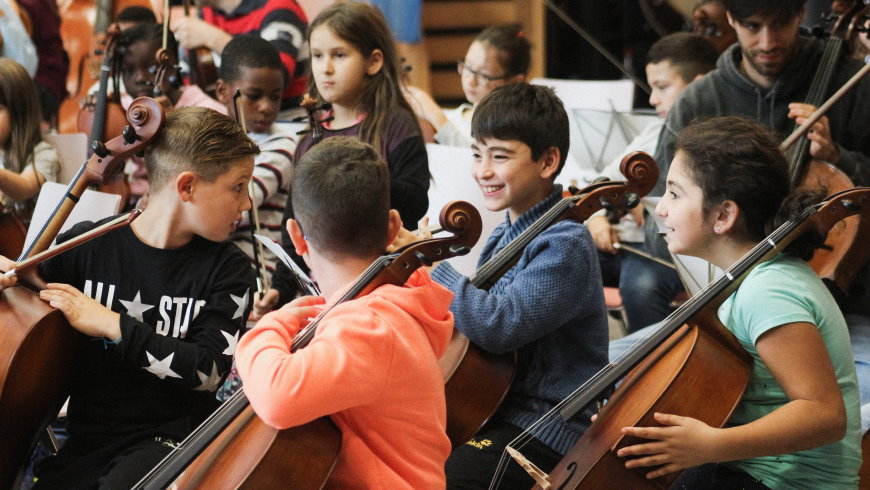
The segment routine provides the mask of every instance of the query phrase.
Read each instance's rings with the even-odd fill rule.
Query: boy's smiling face
[[[512,223],[553,191],[553,178],[559,165],[559,150],[554,147],[544,151],[540,158],[535,160],[528,145],[518,140],[502,140],[491,138],[476,141],[472,146],[473,156],[472,175],[482,190],[485,204],[490,211],[508,210]]]
[[[239,79],[229,82],[219,80],[216,88],[218,97],[223,104],[227,107],[230,115],[235,115],[233,97],[237,90],[242,94],[241,103],[243,116],[248,131],[254,133],[267,133],[277,117],[280,107],[282,91],[284,86],[283,73],[279,70],[266,67],[256,68],[241,66]]]

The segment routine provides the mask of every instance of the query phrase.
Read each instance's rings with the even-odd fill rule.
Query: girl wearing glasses
[[[406,87],[410,104],[415,111],[418,117],[432,125],[435,131],[434,138],[438,143],[452,146],[471,147],[471,119],[475,106],[494,88],[507,84],[525,81],[530,61],[531,46],[524,33],[515,24],[489,27],[481,32],[471,44],[464,59],[458,61],[457,68],[467,102],[454,109],[444,110],[426,93],[414,87]]]

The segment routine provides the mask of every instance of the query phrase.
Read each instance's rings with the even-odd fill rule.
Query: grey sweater
[[[739,44],[733,45],[720,56],[716,69],[687,87],[668,114],[655,157],[661,171],[658,184],[650,195],[659,196],[663,194],[666,174],[674,153],[675,134],[699,117],[719,115],[740,115],[748,117],[773,130],[784,140],[796,125],[787,116],[789,103],[805,101],[823,51],[823,44],[816,39],[800,37],[797,56],[768,91],[764,91],[740,72],[739,67],[742,57]],[[870,79],[864,78],[837,103],[827,113],[834,142],[838,144],[841,155],[839,161],[833,163],[847,174],[857,186],[870,184],[870,139],[866,136],[870,123]],[[863,66],[857,61],[845,57],[837,64],[827,95],[832,94]]]

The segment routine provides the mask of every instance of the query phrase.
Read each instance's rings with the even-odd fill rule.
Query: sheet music
[[[274,253],[276,257],[290,269],[295,280],[305,294],[319,296],[322,294],[317,286],[285,251],[281,246],[269,238],[255,233],[254,236],[267,248]]]

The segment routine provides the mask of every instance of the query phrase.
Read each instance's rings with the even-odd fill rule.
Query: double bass
[[[0,364],[0,432],[2,439],[0,446],[0,487],[11,488],[26,462],[42,428],[56,416],[69,391],[76,346],[81,337],[67,322],[62,313],[41,300],[38,293],[22,284],[0,291],[0,327]],[[129,156],[144,149],[160,130],[164,120],[158,104],[148,98],[140,98],[133,102],[127,112],[129,125],[124,128],[122,135],[104,143],[97,142],[94,154],[81,168],[68,187],[67,191],[33,241],[19,257],[20,262],[47,249],[84,191],[91,184],[101,182],[108,176]]]
[[[570,416],[594,402],[607,399],[596,420],[549,474],[538,474],[536,488],[587,489],[667,489],[679,475],[677,471],[651,480],[646,478],[647,468],[625,469],[625,459],[617,456],[618,449],[644,442],[638,438],[624,435],[621,428],[633,426],[658,426],[653,417],[653,413],[674,413],[698,419],[713,427],[722,427],[738,403],[749,377],[751,366],[751,358],[718,319],[717,309],[739,286],[742,281],[756,265],[771,259],[804,233],[813,231],[823,235],[843,219],[856,216],[870,219],[870,188],[853,188],[828,197],[826,201],[807,208],[798,218],[783,224],[735,263],[725,274],[689,300],[665,320],[655,331],[617,359],[582,386],[550,414],[550,418]],[[608,396],[616,382],[622,383]]]
[[[233,395],[133,488],[152,490],[168,488],[320,488],[330,476],[342,440],[339,431],[326,416],[303,426],[282,430],[269,427],[257,417],[250,406],[242,388]],[[370,265],[336,304],[364,295],[384,284],[401,285],[421,266],[467,253],[479,238],[482,228],[481,217],[474,207],[465,202],[455,201],[446,205],[439,216],[442,229],[455,234],[451,237],[437,238],[415,243],[393,254],[382,256]],[[293,338],[291,352],[305,347],[314,336],[320,320],[334,305],[330,305]]]

